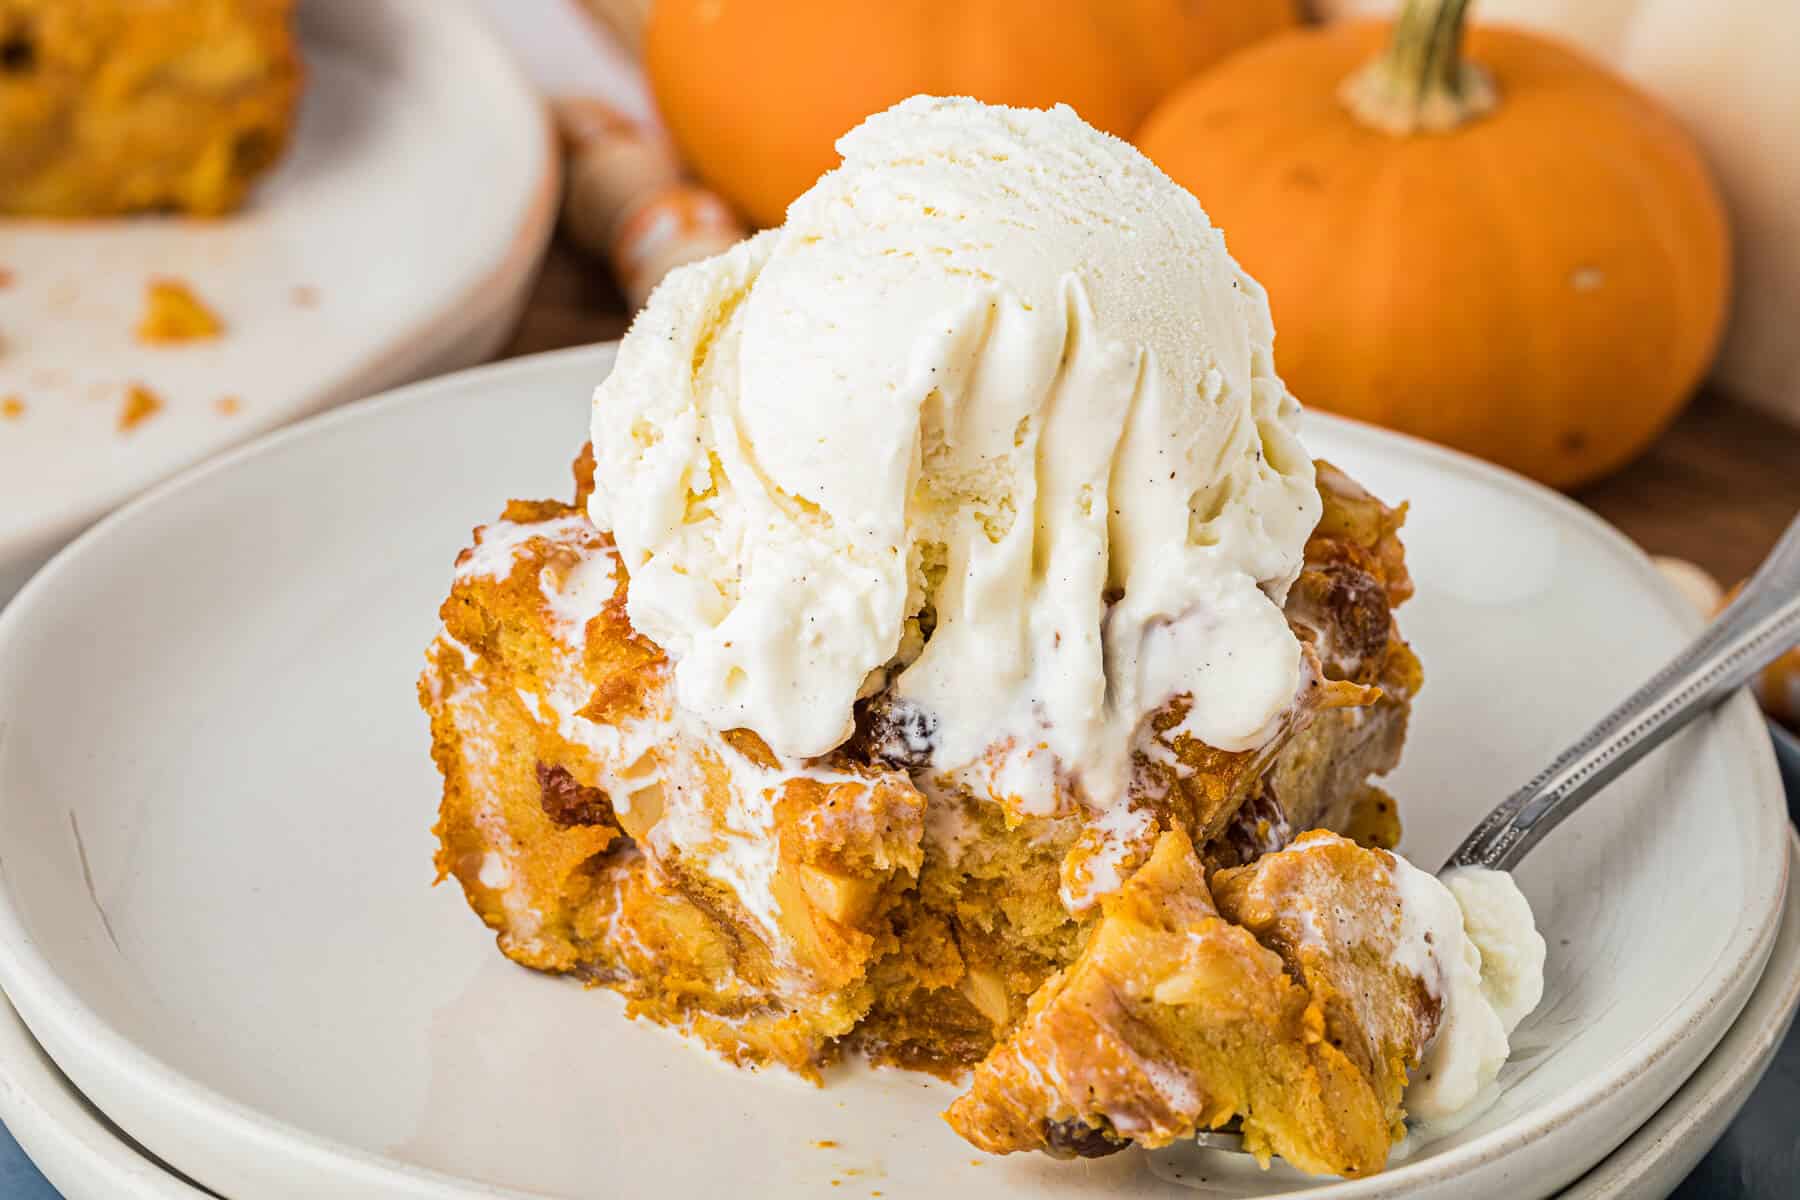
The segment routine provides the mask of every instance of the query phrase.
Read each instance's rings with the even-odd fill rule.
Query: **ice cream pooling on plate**
[[[854,701],[883,686],[921,715],[935,768],[953,771],[1001,740],[1047,747],[1090,805],[1107,808],[1124,796],[1133,730],[1171,696],[1191,694],[1187,732],[1222,750],[1255,747],[1290,705],[1301,680],[1300,647],[1279,609],[1320,511],[1312,465],[1296,439],[1298,407],[1275,374],[1266,295],[1234,262],[1195,200],[1128,144],[1086,126],[1070,109],[1016,110],[919,96],[870,119],[839,142],[845,162],[792,205],[785,225],[670,276],[635,323],[595,400],[593,520],[614,533],[631,575],[630,619],[674,659],[679,704],[718,728],[750,727],[780,755],[819,756],[851,734]]]

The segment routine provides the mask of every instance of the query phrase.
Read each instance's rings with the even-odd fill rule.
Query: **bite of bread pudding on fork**
[[[1494,1078],[1530,987],[1495,1000],[1451,889],[1395,856],[1396,804],[1374,781],[1397,765],[1422,671],[1393,617],[1412,592],[1396,510],[1299,446],[1297,406],[1275,373],[1267,302],[1191,199],[1138,154],[1062,109],[1041,112],[915,97],[844,138],[845,163],[794,204],[785,226],[670,276],[637,320],[599,391],[571,502],[515,500],[462,551],[420,689],[444,783],[437,861],[515,962],[620,991],[631,1013],[678,1028],[734,1063],[778,1064],[809,1078],[843,1055],[970,1081],[946,1119],[981,1149],[1091,1156],[1237,1124],[1250,1151],[1320,1173],[1379,1171],[1409,1112],[1457,1109]]]

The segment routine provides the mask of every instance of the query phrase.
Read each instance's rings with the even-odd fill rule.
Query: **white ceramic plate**
[[[1743,1012],[1716,1049],[1663,1108],[1602,1163],[1561,1195],[1558,1200],[1649,1200],[1672,1191],[1736,1115],[1767,1068],[1800,1002],[1800,889],[1789,889],[1784,919],[1764,973]],[[0,997],[0,1119],[68,1200],[203,1200],[206,1195],[152,1159],[87,1102],[37,1044],[8,1001]],[[1800,864],[1800,838],[1793,839],[1789,872]]]
[[[258,188],[247,211],[221,222],[146,219],[71,223],[0,221],[0,263],[12,280],[0,293],[0,395],[23,399],[24,415],[0,421],[0,603],[59,543],[118,503],[209,454],[301,416],[409,379],[472,364],[491,355],[511,328],[554,220],[558,168],[540,103],[502,47],[463,0],[302,0],[297,22],[310,76],[294,145],[279,170]],[[149,277],[183,278],[221,314],[229,329],[218,341],[175,347],[142,347],[132,337]],[[165,401],[164,410],[126,434],[116,428],[126,386],[146,383]],[[237,399],[237,412],[220,412],[225,397]]]
[[[982,1158],[936,1119],[950,1089],[915,1075],[845,1070],[826,1088],[725,1069],[661,1030],[623,1021],[617,999],[511,967],[452,890],[427,888],[436,782],[411,687],[459,546],[507,497],[562,494],[592,385],[611,363],[605,347],[471,372],[290,430],[193,472],[106,521],[39,575],[0,619],[0,981],[57,1064],[112,1118],[164,1159],[227,1196],[460,1196],[656,1191],[673,1195],[1166,1194],[1203,1176],[1230,1191],[1271,1192],[1308,1183],[1201,1152],[1119,1156],[1090,1165]],[[1330,1185],[1341,1196],[1399,1196],[1455,1181],[1461,1200],[1550,1193],[1590,1168],[1660,1106],[1718,1042],[1748,998],[1773,943],[1787,874],[1785,814],[1764,729],[1747,699],[1697,726],[1548,838],[1520,873],[1551,942],[1550,992],[1522,1032],[1501,1100],[1482,1120],[1375,1179]],[[1697,620],[1636,550],[1599,521],[1550,493],[1442,450],[1319,418],[1308,441],[1384,494],[1413,500],[1409,542],[1420,594],[1403,616],[1430,673],[1403,770],[1395,777],[1415,858],[1435,864],[1493,799],[1531,772],[1691,635]]]

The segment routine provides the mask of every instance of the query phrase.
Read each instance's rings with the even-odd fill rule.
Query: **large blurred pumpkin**
[[[1284,33],[1244,52],[1171,94],[1148,119],[1137,140],[1146,153],[1199,198],[1239,261],[1267,287],[1277,326],[1277,368],[1301,401],[1457,446],[1556,485],[1573,486],[1625,464],[1669,422],[1705,373],[1717,347],[1727,300],[1728,242],[1723,207],[1697,151],[1682,129],[1641,92],[1580,54],[1544,37],[1502,28],[1474,28],[1463,55],[1464,0],[1408,0],[1395,26],[1356,22]]]
[[[865,117],[917,92],[971,96],[988,102],[1041,107],[1064,101],[1099,128],[1127,137],[1164,92],[1229,52],[1296,22],[1293,0],[873,0],[654,0],[643,52],[657,103],[681,151],[700,177],[759,225],[780,224],[788,203],[837,162],[834,141]]]

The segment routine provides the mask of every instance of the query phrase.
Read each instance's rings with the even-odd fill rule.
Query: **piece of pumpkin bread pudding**
[[[734,1063],[779,1064],[809,1077],[843,1054],[972,1081],[949,1124],[982,1149],[1092,1155],[1238,1123],[1251,1150],[1316,1172],[1378,1171],[1410,1112],[1449,1107],[1496,1072],[1506,1046],[1451,890],[1399,859],[1396,805],[1374,781],[1397,765],[1421,671],[1393,616],[1412,592],[1396,510],[1301,448],[1298,407],[1276,374],[1268,303],[1191,198],[1136,152],[1073,115],[915,97],[844,137],[844,164],[793,205],[785,225],[671,275],[637,318],[598,394],[572,501],[515,501],[462,552],[420,689],[444,782],[438,862],[516,962],[618,990],[634,1014],[679,1028]]]

